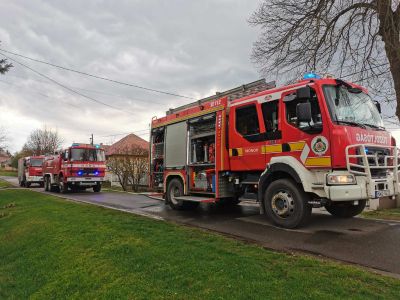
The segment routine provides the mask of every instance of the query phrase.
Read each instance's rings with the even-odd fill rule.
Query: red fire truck
[[[328,212],[337,217],[351,217],[360,213],[366,205],[367,200],[388,196],[393,199],[399,193],[398,176],[398,158],[394,140],[384,127],[378,102],[374,102],[363,87],[339,79],[323,78],[311,73],[297,83],[277,88],[274,83],[265,85],[261,92],[251,88],[253,83],[168,111],[165,117],[153,118],[151,126],[151,151],[150,180],[152,187],[162,190],[166,201],[173,209],[195,208],[200,202],[213,202],[236,203],[244,199],[252,199],[260,204],[260,211],[276,224],[288,228],[294,228],[305,223],[311,214],[312,207],[325,207]]]
[[[46,156],[43,163],[43,175],[45,191],[49,191],[65,193],[70,189],[73,191],[84,190],[92,187],[94,192],[100,192],[102,183],[105,175],[105,154],[103,149],[98,145],[75,143],[70,147],[57,152],[53,155]]]
[[[32,156],[30,157],[26,157],[18,159],[18,180],[20,186],[30,187],[31,184],[39,184],[43,187],[42,164],[44,156]]]

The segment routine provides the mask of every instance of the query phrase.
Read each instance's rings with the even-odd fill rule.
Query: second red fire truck
[[[195,208],[200,202],[224,202],[237,203],[243,199],[252,199],[259,203],[261,212],[276,224],[288,228],[293,228],[305,224],[311,214],[312,207],[324,206],[328,212],[337,217],[351,217],[360,213],[366,205],[367,200],[388,196],[393,199],[399,192],[398,175],[399,171],[397,150],[394,140],[383,126],[379,104],[373,101],[365,89],[357,85],[333,78],[321,78],[309,73],[303,80],[284,87],[266,86],[261,91],[252,89],[250,84],[167,112],[167,116],[152,119],[151,134],[151,186],[163,192],[166,202],[174,209]]]
[[[100,192],[105,173],[106,166],[105,163],[105,152],[100,145],[74,143],[72,146],[62,150],[53,155],[46,156],[43,163],[43,176],[45,191],[51,191],[65,193],[69,190],[75,191],[84,190],[88,188],[92,188],[94,192]]]

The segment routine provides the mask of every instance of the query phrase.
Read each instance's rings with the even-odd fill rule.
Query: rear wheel
[[[63,177],[59,177],[59,192],[64,194],[68,192],[68,186],[66,182],[65,184]]]
[[[176,198],[184,195],[184,192],[183,185],[180,179],[174,178],[169,183],[167,187],[167,196],[166,194],[167,201],[172,209],[179,210],[188,209],[192,209],[196,208],[199,204],[198,202],[186,201],[180,200]]]
[[[332,215],[336,217],[343,218],[350,218],[355,216],[361,213],[364,209],[366,205],[366,200],[359,200],[357,205],[353,205],[353,201],[349,201],[332,203],[330,205],[326,205],[325,207],[328,212]]]
[[[267,216],[277,225],[286,228],[295,228],[303,225],[308,221],[311,214],[312,208],[308,203],[309,197],[296,183],[289,179],[279,179],[269,184],[264,194],[264,205]]]
[[[48,176],[44,178],[44,190],[48,192],[50,189],[50,179]]]

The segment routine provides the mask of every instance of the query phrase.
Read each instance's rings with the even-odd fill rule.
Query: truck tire
[[[28,188],[31,186],[31,183],[27,182],[25,182],[25,187]]]
[[[174,178],[168,183],[167,190],[166,199],[172,209],[179,210],[192,209],[196,208],[199,204],[198,202],[186,201],[176,199],[176,197],[183,196],[184,194],[184,189],[181,180]]]
[[[359,200],[357,205],[353,205],[352,201],[338,202],[334,203],[330,203],[330,205],[326,205],[325,207],[328,212],[332,215],[339,218],[350,218],[355,216],[361,213],[364,209],[366,205],[366,200]]]
[[[97,193],[101,191],[101,186],[102,185],[98,184],[94,186],[93,185],[93,190],[96,194]]]
[[[48,192],[49,190],[50,192],[50,181],[49,177],[45,177],[44,180],[44,191]]]
[[[63,177],[61,175],[59,178],[59,185],[58,189],[60,193],[64,194],[68,192],[68,186],[64,181]]]
[[[292,229],[306,224],[310,217],[311,216],[312,206],[308,204],[309,196],[293,181],[289,179],[279,179],[269,184],[264,194],[263,203],[267,217],[277,225],[281,227]]]

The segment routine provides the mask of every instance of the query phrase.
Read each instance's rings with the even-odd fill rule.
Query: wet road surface
[[[193,211],[175,211],[164,205],[163,201],[152,199],[144,195],[108,192],[96,193],[88,191],[79,193],[55,194],[72,200],[104,206],[150,217],[172,221],[215,231],[241,239],[255,242],[265,247],[281,251],[298,251],[326,257],[400,275],[400,222],[367,220],[361,218],[345,219],[336,219],[327,214],[318,212],[313,214],[311,221],[307,226],[294,230],[289,230],[275,227],[264,216],[259,214],[258,205],[246,203],[233,207],[221,207],[209,204],[203,204],[197,209]],[[2,177],[12,183],[16,183],[16,178]],[[43,192],[42,188],[32,187],[32,190]]]

